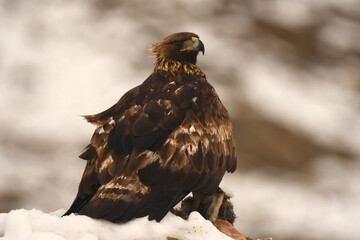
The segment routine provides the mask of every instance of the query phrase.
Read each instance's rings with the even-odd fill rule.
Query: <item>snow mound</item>
[[[169,236],[185,240],[197,239],[218,240],[227,240],[231,239],[217,230],[210,222],[206,220],[197,212],[193,212],[187,221],[169,213],[160,223],[153,221],[148,221],[147,217],[135,219],[125,224],[117,224],[102,220],[93,219],[86,216],[77,216],[73,214],[65,217],[60,216],[66,211],[62,209],[52,213],[44,213],[35,209],[31,210],[19,209],[7,213],[0,213],[0,238],[4,240],[24,239],[29,240],[64,240],[68,239],[75,240],[111,240],[115,239],[119,240],[123,239],[129,240],[133,239],[164,240]]]

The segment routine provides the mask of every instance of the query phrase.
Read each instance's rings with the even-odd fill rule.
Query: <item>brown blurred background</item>
[[[149,44],[154,43],[173,32],[190,31],[197,33],[205,44],[206,54],[198,57],[198,62],[231,114],[236,134],[239,169],[235,175],[226,177],[222,186],[232,193],[237,216],[236,227],[246,235],[254,238],[269,237],[276,239],[357,239],[360,234],[360,187],[360,94],[360,1],[311,0],[218,0],[175,1],[105,0],[68,0],[40,1],[0,0],[0,141],[0,213],[20,208],[36,208],[49,212],[70,206],[85,164],[76,158],[90,138],[94,128],[77,116],[99,112],[110,106],[130,88],[142,82],[152,71],[153,63],[147,51]]]

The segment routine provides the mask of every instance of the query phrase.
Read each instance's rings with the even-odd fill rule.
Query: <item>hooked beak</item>
[[[187,40],[184,45],[186,46],[182,49],[179,51],[195,51],[200,52],[200,50],[203,54],[204,56],[205,49],[204,45],[202,41],[195,37],[194,36],[191,40]]]
[[[203,43],[200,39],[196,39],[194,43],[193,47],[199,51],[201,51],[204,56],[205,48]]]

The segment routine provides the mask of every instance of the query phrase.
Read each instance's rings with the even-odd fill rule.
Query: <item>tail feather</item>
[[[65,214],[62,215],[62,217],[69,215],[72,213],[78,213],[89,200],[90,200],[91,196],[88,196],[88,198],[84,198],[76,197],[74,201],[70,207]]]
[[[184,192],[174,191],[172,192],[163,192],[159,194],[155,193],[154,196],[157,195],[157,196],[153,198],[157,200],[152,208],[150,208],[149,213],[146,215],[149,215],[149,220],[155,220],[159,223],[173,207],[177,204],[185,197],[190,193],[188,192]]]
[[[115,181],[110,182],[106,185],[101,186],[91,199],[86,199],[76,198],[69,210],[64,215],[64,216],[74,212],[94,218],[100,218],[115,222],[126,222],[134,218],[142,217],[148,215],[150,220],[161,221],[169,211],[189,193],[177,190],[171,191],[166,191],[158,189],[152,189],[149,187],[142,184],[138,178],[134,179],[126,179],[118,177]]]

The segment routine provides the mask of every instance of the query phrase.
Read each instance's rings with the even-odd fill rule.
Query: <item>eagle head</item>
[[[157,43],[152,45],[150,50],[155,58],[157,62],[173,60],[171,61],[177,61],[182,63],[186,62],[196,64],[196,60],[198,52],[200,51],[204,54],[205,50],[204,46],[198,35],[188,32],[178,32],[180,33],[175,33],[168,36],[161,41]]]

